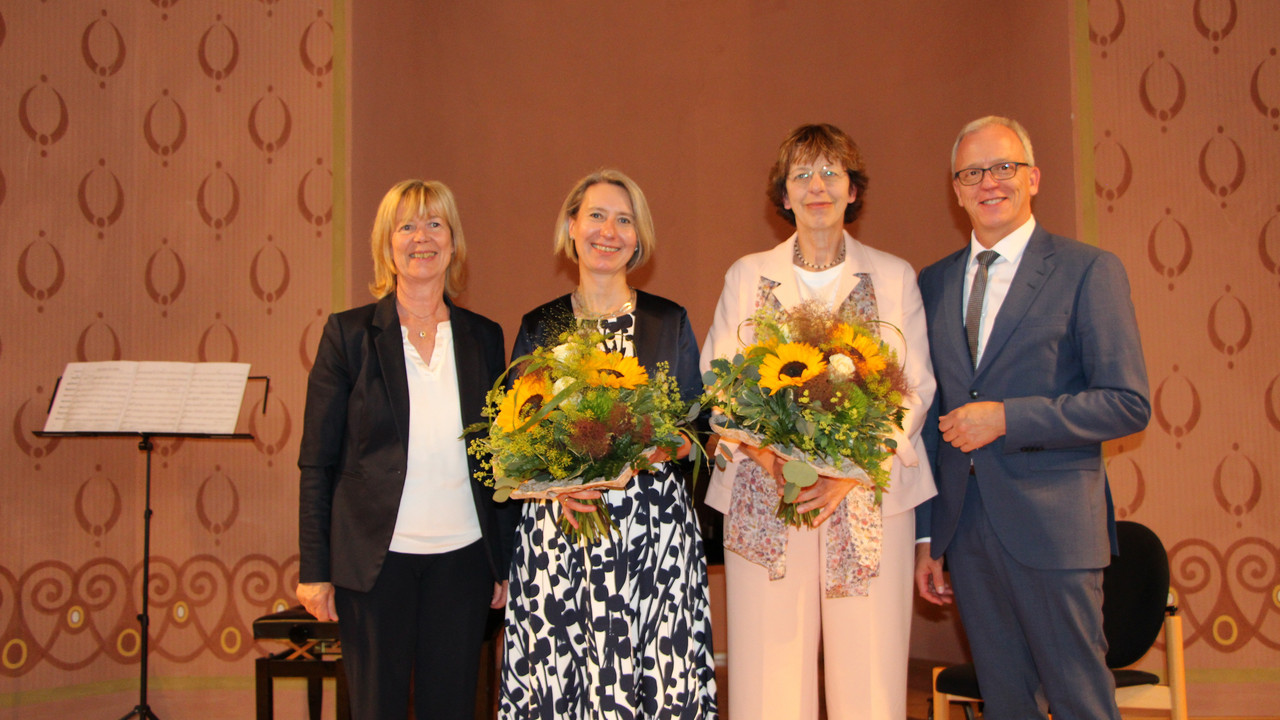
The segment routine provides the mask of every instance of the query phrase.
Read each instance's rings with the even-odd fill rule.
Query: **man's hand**
[[[316,583],[299,583],[295,591],[297,597],[307,611],[321,621],[337,621],[334,587],[331,583],[324,582]]]
[[[943,440],[966,453],[981,448],[1006,434],[1006,422],[1003,402],[977,402],[964,405],[939,418],[939,427]]]
[[[923,599],[935,605],[946,605],[953,602],[953,591],[946,582],[942,566],[942,561],[931,557],[930,552],[930,544],[926,542],[916,543],[916,563],[915,576],[918,592]]]

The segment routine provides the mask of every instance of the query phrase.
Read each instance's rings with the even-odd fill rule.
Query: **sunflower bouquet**
[[[776,515],[791,526],[811,526],[819,511],[799,512],[796,497],[823,476],[860,480],[873,486],[878,503],[890,479],[884,463],[897,446],[892,433],[901,428],[905,413],[902,404],[908,383],[892,349],[866,324],[850,313],[835,313],[815,301],[785,311],[762,308],[748,321],[754,326],[755,340],[732,359],[714,359],[704,378],[708,400],[715,408],[711,427],[722,437],[758,447],[769,447],[783,459],[784,490]],[[722,467],[729,457],[722,448],[716,462]]]
[[[653,377],[634,357],[600,349],[607,336],[588,327],[563,332],[554,346],[545,346],[515,360],[487,395],[484,415],[490,422],[467,428],[467,433],[487,429],[487,435],[470,441],[469,452],[482,460],[483,481],[495,489],[495,498],[552,500],[563,494],[592,489],[623,489],[635,473],[653,470],[657,457],[673,457],[690,433],[687,422],[692,415],[665,363],[659,363]],[[564,507],[558,524],[570,539],[583,544],[596,542],[616,528],[603,499],[576,501],[596,507],[592,512],[583,513]],[[504,378],[514,376],[509,388]],[[577,526],[568,519],[572,512]]]

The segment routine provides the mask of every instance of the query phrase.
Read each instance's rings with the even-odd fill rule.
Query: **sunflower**
[[[887,362],[880,349],[880,343],[873,337],[862,335],[854,339],[852,343],[853,350],[856,351],[855,363],[863,377],[878,374],[886,368]]]
[[[587,383],[593,386],[633,389],[648,382],[647,371],[641,366],[636,358],[616,353],[602,353],[595,353],[587,363],[588,374]]]
[[[825,370],[827,364],[819,350],[811,345],[803,343],[786,343],[777,347],[776,352],[765,357],[760,368],[760,386],[769,389],[771,396],[784,387],[791,386],[801,386]]]
[[[495,420],[495,426],[506,432],[514,432],[530,418],[551,397],[552,393],[544,375],[540,373],[535,373],[521,376],[515,380],[513,386],[507,393],[500,404],[498,414]]]
[[[846,323],[838,323],[835,327],[832,333],[831,340],[833,347],[838,349],[843,348],[852,347],[858,334],[853,327]]]

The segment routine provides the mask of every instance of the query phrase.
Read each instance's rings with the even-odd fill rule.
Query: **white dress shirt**
[[[966,322],[963,314],[968,306],[969,295],[978,266],[977,254],[988,249],[998,252],[999,256],[989,267],[984,303],[981,314],[977,360],[979,364],[991,332],[992,325],[1008,292],[1035,226],[1034,215],[1024,224],[1003,238],[990,248],[983,247],[976,239],[976,234],[971,235],[970,255],[963,289],[964,295],[960,306],[962,312],[961,323]]]

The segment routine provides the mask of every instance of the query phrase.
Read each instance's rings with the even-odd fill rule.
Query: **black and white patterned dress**
[[[525,504],[517,530],[506,619],[505,650],[499,716],[505,720],[680,718],[704,720],[718,718],[706,563],[699,529],[683,477],[675,464],[663,463],[656,472],[637,475],[624,490],[604,493],[618,532],[590,547],[569,543],[558,527],[559,507],[555,502],[532,501]],[[607,328],[621,343],[609,349],[634,354],[634,316],[628,314]],[[644,315],[643,297],[636,314]]]

